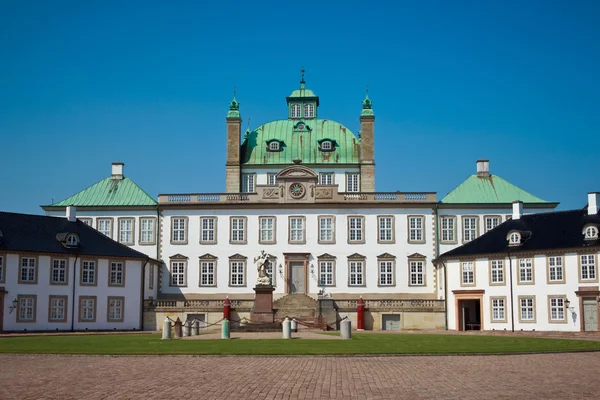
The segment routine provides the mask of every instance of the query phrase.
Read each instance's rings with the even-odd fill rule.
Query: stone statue
[[[270,286],[272,283],[271,278],[268,273],[267,269],[269,265],[269,255],[262,249],[260,255],[254,258],[256,265],[258,273],[257,282],[256,281],[257,286]]]

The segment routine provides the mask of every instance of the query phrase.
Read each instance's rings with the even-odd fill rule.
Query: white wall
[[[341,167],[333,165],[331,167],[315,168],[311,168],[316,174],[323,173],[335,173],[334,179],[335,179],[334,184],[338,184],[338,192],[346,192],[346,173],[360,173],[359,167]],[[242,167],[242,173],[252,173],[256,174],[256,184],[261,185],[267,185],[267,174],[270,173],[278,174],[283,168],[252,168]]]
[[[591,286],[598,287],[598,281],[588,283],[579,281],[578,255],[574,253],[566,253],[564,259],[565,283],[548,283],[546,254],[537,254],[534,258],[534,274],[535,284],[518,284],[519,258],[512,258],[513,289],[515,330],[566,331],[580,331],[580,320],[582,316],[579,300],[575,293],[580,287]],[[484,330],[511,330],[510,282],[509,277],[510,264],[508,257],[504,258],[506,276],[504,285],[492,286],[489,281],[489,262],[488,258],[477,259],[475,267],[476,271],[476,286],[461,286],[461,266],[459,260],[451,260],[446,263],[448,279],[448,321],[449,329],[459,329],[456,325],[456,304],[453,290],[484,290],[482,309]],[[570,307],[574,307],[574,314],[566,310],[567,323],[550,323],[548,310],[549,306],[548,295],[560,296],[564,295],[570,302]],[[519,322],[519,296],[531,296],[535,296],[536,323]],[[491,322],[491,302],[490,298],[496,296],[506,296],[506,323]]]
[[[286,209],[194,210],[164,210],[163,217],[162,259],[167,263],[163,268],[161,294],[182,294],[254,293],[253,289],[258,275],[252,259],[263,250],[277,258],[277,265],[285,265],[284,253],[310,253],[309,264],[314,265],[315,275],[309,277],[307,292],[315,294],[320,290],[317,280],[318,270],[317,256],[326,253],[336,256],[336,287],[325,286],[325,291],[331,293],[380,293],[384,296],[391,293],[435,293],[434,287],[435,277],[432,262],[434,245],[432,228],[432,208],[427,208],[346,208],[342,209]],[[377,256],[387,252],[396,256],[396,286],[378,286]],[[408,267],[407,256],[417,252],[426,256],[426,287],[408,286]],[[188,258],[187,287],[169,287],[169,257],[180,253]],[[352,287],[348,285],[348,256],[356,253],[366,256],[366,287]],[[208,253],[217,257],[217,287],[199,287],[199,257]],[[229,287],[229,257],[237,253],[247,257],[247,279],[245,287]],[[347,215],[365,215],[365,244],[347,244]],[[425,244],[407,244],[407,215],[425,215]],[[395,215],[395,244],[378,244],[377,239],[377,215]],[[229,217],[233,216],[247,216],[247,245],[229,244]],[[335,215],[336,244],[318,244],[318,215]],[[306,244],[288,244],[288,216],[306,216]],[[259,216],[273,216],[277,217],[276,228],[277,244],[258,244]],[[178,245],[170,243],[172,216],[189,216],[188,245]],[[200,245],[200,216],[214,216],[218,217],[217,244],[209,245]],[[276,281],[276,293],[284,293],[285,289],[283,278],[277,272]]]
[[[73,282],[75,282],[75,330],[110,330],[115,329],[119,330],[140,329],[140,311],[141,267],[142,261],[125,260],[125,266],[126,274],[124,287],[108,287],[108,259],[96,259],[98,264],[97,286],[80,286],[80,258],[75,265],[75,277],[73,269],[76,257],[68,257],[68,285],[50,285],[51,265],[51,257],[47,255],[38,255],[27,252],[27,256],[37,256],[38,269],[37,284],[18,284],[19,262],[19,254],[5,254],[5,287],[3,329],[9,331],[70,330],[72,325],[73,291]],[[18,308],[10,312],[9,308],[18,295],[37,295],[35,322],[17,322]],[[66,322],[48,322],[49,295],[68,296],[66,314],[67,318]],[[96,313],[96,322],[78,322],[79,308],[79,296],[97,296]],[[125,296],[124,322],[107,322],[107,296]],[[63,254],[54,258],[66,258]]]

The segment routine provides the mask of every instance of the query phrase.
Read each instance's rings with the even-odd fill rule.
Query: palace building
[[[157,330],[165,316],[216,321],[222,317],[222,306],[226,296],[231,300],[235,318],[252,317],[257,276],[254,258],[264,251],[269,254],[269,274],[272,280],[275,318],[287,316],[310,320],[322,316],[324,300],[332,304],[334,315],[325,319],[330,326],[343,317],[356,318],[356,304],[361,296],[366,303],[366,329],[445,329],[444,273],[432,263],[440,254],[472,241],[510,218],[513,200],[522,200],[525,213],[551,212],[558,203],[544,201],[491,174],[488,160],[477,161],[477,172],[438,202],[435,192],[395,192],[375,191],[375,114],[368,94],[362,102],[357,133],[343,124],[324,118],[319,113],[320,98],[301,80],[300,87],[287,96],[287,114],[281,119],[258,126],[243,133],[240,105],[234,96],[226,116],[226,136],[227,144],[225,193],[173,193],[151,197],[124,174],[124,163],[113,163],[111,175],[67,199],[43,207],[47,215],[64,216],[67,205],[76,207],[78,218],[107,236],[162,263],[158,270],[147,272],[156,279],[144,300],[144,328]]]

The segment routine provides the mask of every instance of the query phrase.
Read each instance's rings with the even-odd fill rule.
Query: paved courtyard
[[[374,357],[230,357],[154,356],[140,357],[25,355],[0,355],[0,399],[236,399],[423,399],[600,399],[600,379],[596,370],[600,362],[600,353],[564,354],[497,356],[410,356]]]

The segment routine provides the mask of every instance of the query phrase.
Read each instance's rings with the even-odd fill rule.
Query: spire
[[[305,70],[303,66],[301,68],[301,75],[300,88],[303,89],[305,88],[305,81],[304,76]]]
[[[238,118],[240,117],[239,108],[239,103],[236,99],[236,87],[234,86],[233,98],[231,102],[229,104],[229,111],[227,115],[227,118]]]
[[[368,85],[366,89],[366,94],[365,98],[362,102],[362,109],[361,116],[374,116],[374,113],[372,109],[372,102],[369,98],[368,91]]]

